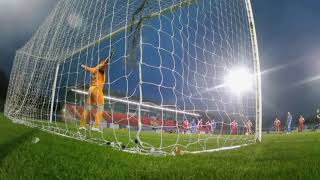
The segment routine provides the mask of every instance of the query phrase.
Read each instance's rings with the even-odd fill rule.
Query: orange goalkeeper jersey
[[[105,81],[105,73],[104,69],[99,67],[99,65],[95,67],[89,67],[85,66],[84,69],[87,71],[91,72],[92,76],[91,74],[91,86],[95,86],[101,88],[103,88]]]

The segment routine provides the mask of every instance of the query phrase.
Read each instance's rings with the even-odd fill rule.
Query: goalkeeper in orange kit
[[[93,131],[100,131],[98,127],[104,111],[104,93],[103,88],[104,90],[105,76],[105,69],[107,68],[109,61],[111,58],[114,52],[114,50],[112,50],[108,58],[100,60],[98,65],[94,67],[90,67],[83,65],[80,66],[86,71],[90,72],[91,74],[91,84],[89,90],[85,108],[81,116],[80,126],[79,129],[86,129],[85,127],[85,123],[88,113],[92,113],[91,112],[93,108],[97,108],[97,112],[95,113],[94,118],[95,119],[93,127],[90,129]]]

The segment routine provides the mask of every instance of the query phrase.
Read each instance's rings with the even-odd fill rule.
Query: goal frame
[[[261,78],[260,63],[258,45],[254,19],[251,0],[245,0],[246,7],[248,20],[249,24],[249,30],[251,37],[252,55],[254,67],[256,84],[256,113],[255,138],[257,142],[261,142],[262,138],[262,101],[261,82]],[[116,34],[126,30],[131,25],[127,25],[112,32],[102,37],[82,48],[77,50],[73,51],[73,53],[69,55],[64,59],[68,59],[76,54],[80,53],[84,49],[88,48]],[[53,113],[55,98],[55,89],[56,87],[60,63],[58,62],[57,67],[56,65],[55,75],[52,87],[51,107],[50,114],[50,123],[52,123]],[[142,64],[142,57],[140,57],[138,65],[139,71],[139,86],[140,90],[139,99],[139,111],[138,115],[139,129],[141,129],[141,116],[140,111],[142,103],[142,90],[141,86],[142,78],[142,72],[141,68]],[[150,17],[156,17],[168,11],[177,7],[180,7],[186,4],[191,3],[197,0],[185,0],[164,9],[159,12],[155,12],[150,15]],[[142,39],[140,38],[140,44],[139,49],[142,53],[142,48],[141,43]],[[140,36],[141,36],[142,32],[140,29]],[[138,140],[139,133],[138,131],[137,136]],[[132,22],[134,24],[138,22]]]
[[[137,20],[130,21],[126,16],[126,24],[122,25],[110,30],[103,35],[100,34],[97,39],[90,39],[87,44],[87,45],[75,48],[69,54],[69,49],[63,53],[64,57],[51,62],[50,69],[51,77],[47,87],[48,91],[47,95],[48,99],[46,106],[46,117],[44,118],[50,127],[54,123],[57,116],[57,103],[61,102],[59,99],[59,81],[59,74],[62,68],[60,66],[67,62],[71,62],[87,49],[94,47],[97,44],[110,40],[110,47],[111,45],[111,39],[120,33],[126,32],[133,26],[139,26],[137,33],[139,33],[138,44],[137,42],[136,51],[141,54],[137,59],[137,71],[138,75],[136,84],[138,88],[137,96],[138,101],[134,103],[137,107],[137,123],[138,128],[136,136],[137,143],[143,148],[145,148],[143,143],[140,139],[140,132],[142,132],[142,127],[143,115],[142,108],[146,106],[143,100],[143,93],[147,93],[148,91],[143,90],[143,66],[144,60],[142,55],[144,51],[143,42],[143,28],[145,27],[146,23],[145,19],[149,20],[164,15],[166,13],[175,12],[177,8],[181,8],[189,5],[193,3],[196,3],[200,0],[182,0],[178,2],[172,3],[159,10],[148,11],[148,14]],[[228,146],[214,149],[204,149],[199,151],[185,152],[186,153],[198,153],[219,151],[221,150],[238,148],[249,144],[261,142],[262,138],[262,103],[261,76],[259,55],[257,38],[251,0],[242,0],[240,8],[241,6],[242,19],[246,23],[242,26],[245,30],[247,56],[250,63],[250,67],[254,73],[255,88],[251,92],[252,98],[251,107],[252,113],[251,120],[255,120],[255,131],[250,142],[246,141],[247,144],[236,145],[232,144]],[[40,55],[38,56],[34,55],[30,52],[26,52],[22,49],[16,52],[19,53],[24,54],[34,58],[47,60],[50,61],[49,55]],[[190,113],[197,113],[194,108]],[[48,46],[49,50],[53,48],[52,45]],[[45,31],[45,35],[50,32]],[[158,105],[158,109],[163,107]],[[110,98],[110,92],[109,96],[104,98]],[[11,115],[6,112],[9,117]],[[46,46],[43,43],[42,46]]]
[[[256,116],[255,137],[257,142],[261,142],[262,138],[262,99],[261,80],[261,76],[260,63],[258,45],[254,19],[252,7],[251,0],[245,0],[246,2],[247,16],[248,16],[249,28],[251,37],[252,55],[254,66],[255,71],[256,89],[255,88],[256,94]]]

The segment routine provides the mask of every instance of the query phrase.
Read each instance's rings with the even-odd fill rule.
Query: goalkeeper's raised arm
[[[90,67],[87,66],[82,64],[81,66],[85,71],[94,72],[94,68]]]
[[[108,57],[105,59],[100,60],[99,64],[95,67],[100,70],[106,68],[115,51],[116,50],[112,49]]]

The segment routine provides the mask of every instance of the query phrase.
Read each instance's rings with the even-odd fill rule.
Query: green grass
[[[5,180],[9,179],[320,179],[320,133],[316,132],[312,132],[275,135],[264,135],[262,144],[255,144],[233,150],[193,155],[171,156],[160,157],[131,154],[114,150],[110,148],[55,135],[44,132],[21,125],[13,124],[0,113],[0,178]],[[40,142],[36,144],[31,143],[32,137],[40,137]]]
[[[157,151],[163,151],[161,152],[171,153],[177,145],[184,151],[190,152],[191,151],[200,151],[220,148],[222,147],[239,145],[243,144],[247,144],[255,142],[255,135],[232,135],[228,134],[220,135],[220,131],[218,129],[215,134],[195,134],[171,133],[166,132],[160,133],[141,131],[140,135],[140,139],[147,148],[143,148],[149,152],[150,146],[155,147]],[[85,139],[89,141],[93,141],[99,143],[105,143],[105,141],[117,142],[121,142],[125,147],[130,148],[136,147],[135,138],[136,140],[137,131],[130,131],[127,129],[122,129],[114,130],[111,128],[104,128],[103,133],[99,133],[90,131],[78,130],[79,125],[79,121],[67,121],[66,123],[61,120],[50,123],[46,120],[28,120],[28,123],[32,124],[32,126],[36,126],[47,130],[81,139]],[[90,129],[88,123],[85,128]]]

